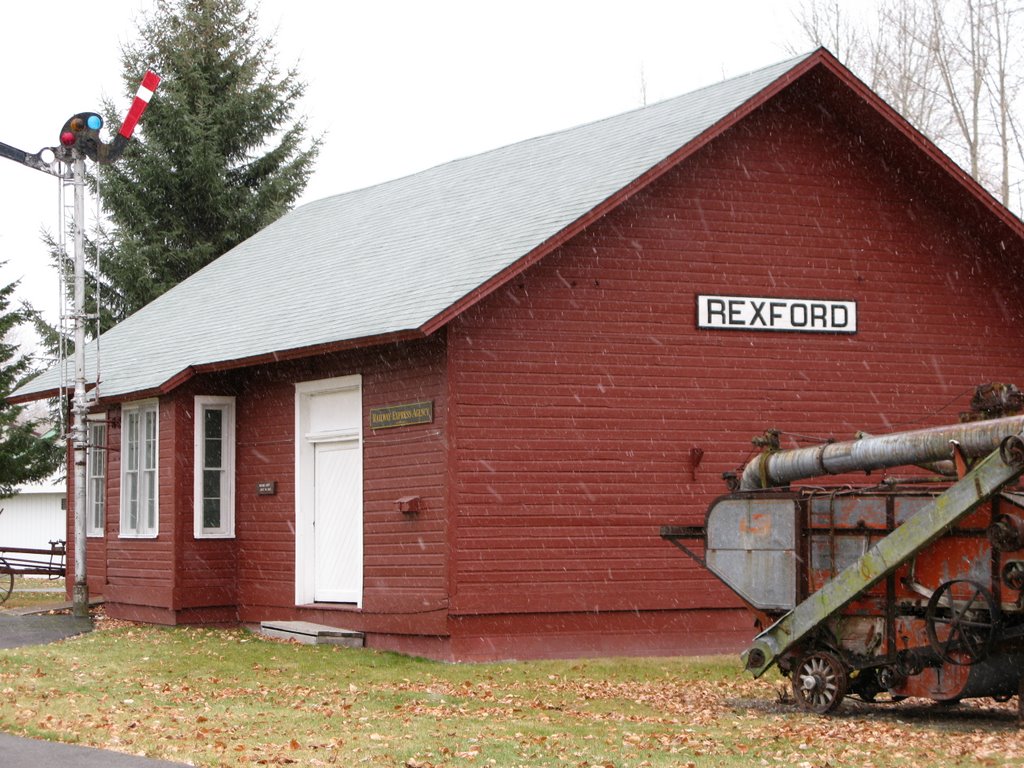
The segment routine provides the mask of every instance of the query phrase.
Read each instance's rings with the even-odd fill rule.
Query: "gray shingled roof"
[[[420,329],[463,297],[555,235],[724,118],[807,58],[802,56],[675,98],[621,115],[450,162],[404,178],[299,206],[101,336],[102,395],[118,396],[155,389],[191,367],[241,360],[278,352]],[[53,368],[14,393],[14,398],[56,390],[60,377]],[[86,359],[95,360],[93,343]]]

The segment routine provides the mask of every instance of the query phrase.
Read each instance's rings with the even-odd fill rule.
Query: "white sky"
[[[262,0],[260,18],[266,33],[274,33],[281,68],[296,64],[309,87],[299,112],[306,115],[313,134],[324,133],[324,145],[303,202],[402,176],[453,159],[640,107],[645,85],[648,104],[788,58],[790,49],[807,49],[793,14],[800,0],[556,0],[399,2],[299,0]],[[54,145],[63,122],[75,112],[100,110],[102,96],[112,96],[126,111],[130,100],[121,94],[119,48],[136,36],[139,11],[150,8],[149,0],[104,0],[95,3],[67,0],[48,0],[44,3],[5,3],[0,39],[0,93],[6,118],[0,126],[0,141],[30,152]],[[39,232],[57,229],[57,179],[0,158],[0,261],[0,283],[21,278],[20,296],[57,318],[58,284]]]

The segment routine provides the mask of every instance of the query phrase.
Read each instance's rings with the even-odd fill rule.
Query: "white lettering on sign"
[[[855,333],[857,329],[857,302],[849,301],[698,295],[697,300],[697,328],[836,333]]]

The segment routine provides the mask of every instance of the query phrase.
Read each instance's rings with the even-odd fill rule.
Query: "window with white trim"
[[[100,537],[104,536],[105,518],[106,464],[107,447],[106,442],[107,427],[105,421],[89,420],[87,427],[88,442],[87,455],[87,476],[86,497],[87,519],[86,532],[88,537]]]
[[[235,397],[197,396],[195,400],[194,441],[194,535],[198,538],[229,538],[234,536],[235,456]]]
[[[158,536],[158,402],[153,400],[123,405],[121,417],[121,488],[120,511],[120,536],[128,538],[152,538]]]

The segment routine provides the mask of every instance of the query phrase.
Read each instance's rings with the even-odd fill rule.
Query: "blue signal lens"
[[[97,131],[103,126],[103,122],[99,115],[94,114],[89,116],[87,120],[87,124],[88,128],[92,130]]]

